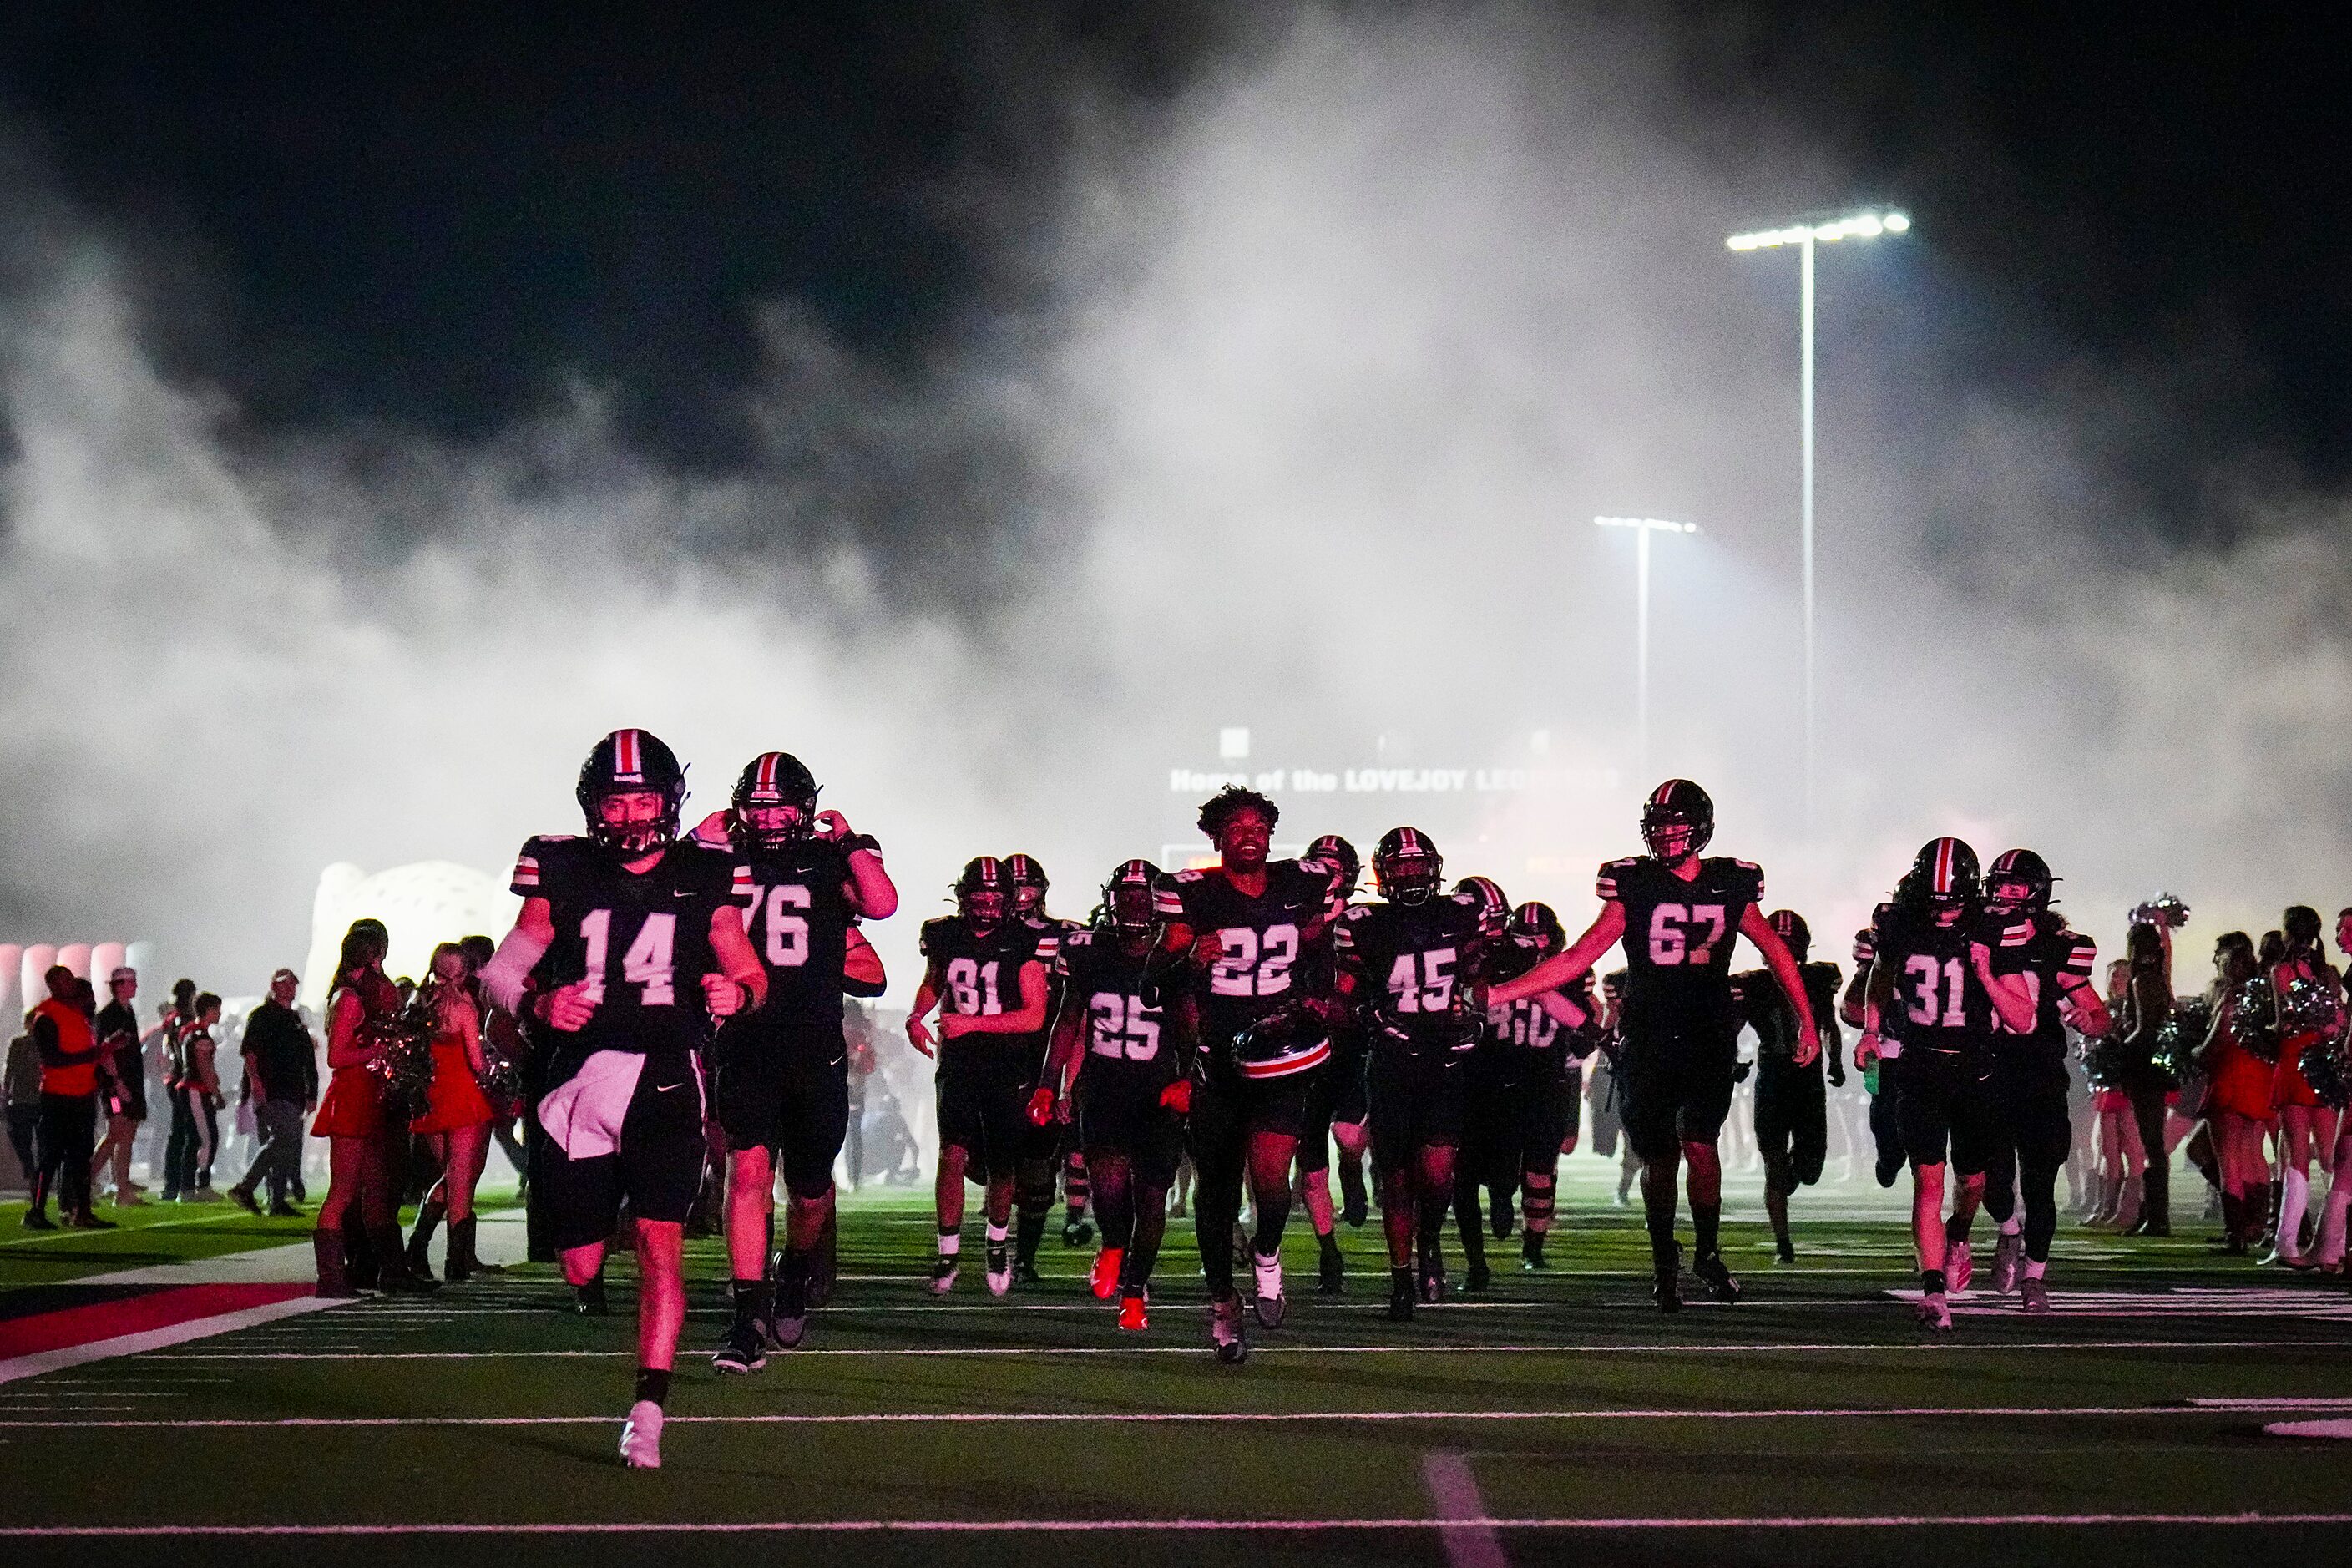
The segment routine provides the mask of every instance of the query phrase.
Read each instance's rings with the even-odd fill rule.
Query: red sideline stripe
[[[264,1284],[205,1284],[166,1289],[142,1295],[0,1321],[0,1361],[174,1326],[195,1320],[311,1295],[315,1288],[308,1283],[285,1282]]]

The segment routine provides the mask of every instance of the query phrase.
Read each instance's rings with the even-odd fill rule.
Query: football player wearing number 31
[[[805,1334],[813,1262],[834,1202],[833,1168],[846,1134],[848,1104],[843,995],[850,934],[856,919],[887,919],[898,898],[873,838],[855,834],[840,812],[815,808],[820,787],[806,767],[789,753],[770,752],[748,763],[736,783],[729,810],[697,830],[699,842],[731,855],[734,893],[748,936],[768,975],[766,1004],[731,1020],[719,1035],[715,1110],[729,1146],[727,1229],[734,1307],[732,1324],[712,1363],[719,1373],[753,1373],[763,1368],[767,1348],[791,1350]],[[771,1279],[774,1171],[781,1163],[788,1197],[783,1249]]]
[[[1726,858],[1700,858],[1715,827],[1713,802],[1697,784],[1675,778],[1649,795],[1640,826],[1650,855],[1608,862],[1598,874],[1601,912],[1571,947],[1489,991],[1486,1003],[1497,1006],[1573,984],[1621,940],[1628,963],[1622,1023],[1624,1133],[1643,1165],[1643,1200],[1653,1254],[1655,1300],[1663,1311],[1678,1310],[1680,1247],[1675,1237],[1676,1176],[1685,1159],[1696,1242],[1693,1270],[1720,1302],[1737,1301],[1740,1287],[1719,1255],[1720,1166],[1716,1142],[1733,1099],[1739,1022],[1728,977],[1735,936],[1745,936],[1760,953],[1797,1018],[1794,1065],[1810,1066],[1821,1051],[1811,1005],[1796,963],[1760,910],[1764,879],[1757,865]]]
[[[649,731],[622,729],[601,740],[582,768],[576,790],[588,837],[536,837],[525,844],[511,883],[523,910],[480,977],[489,999],[510,1013],[520,1011],[531,972],[545,960],[544,984],[530,1005],[557,1040],[550,1089],[536,1112],[553,1146],[538,1180],[567,1278],[575,1287],[595,1279],[624,1201],[632,1212],[641,1276],[636,1395],[621,1435],[621,1457],[631,1468],[657,1468],[664,1403],[685,1311],[682,1264],[683,1225],[700,1188],[705,1146],[698,1055],[715,1021],[761,1005],[769,982],[731,899],[731,860],[677,838],[687,781],[675,755]]]

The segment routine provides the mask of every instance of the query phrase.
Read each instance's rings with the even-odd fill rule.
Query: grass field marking
[[[0,1361],[0,1385],[90,1363],[138,1354],[214,1335],[232,1332],[297,1314],[334,1307],[340,1303],[309,1295],[176,1322],[135,1333],[43,1351]]]
[[[1944,1354],[1975,1352],[2283,1350],[2303,1352],[2352,1348],[2352,1342],[2316,1339],[2178,1341],[1922,1341],[1878,1343],[1831,1342],[1609,1344],[1588,1342],[1553,1344],[1255,1345],[1253,1356],[1486,1354],[1535,1355],[1608,1352],[1648,1354],[1837,1353],[1906,1352]],[[193,1352],[159,1354],[143,1364],[278,1361],[457,1361],[565,1358],[616,1358],[635,1352],[615,1350]],[[1117,1345],[989,1347],[803,1347],[783,1356],[786,1361],[819,1356],[935,1358],[1207,1355],[1206,1345]]]
[[[1423,1457],[1423,1480],[1440,1521],[1440,1539],[1450,1568],[1508,1568],[1508,1562],[1493,1526],[1482,1522],[1490,1517],[1465,1456],[1454,1450],[1433,1450]]]
[[[1375,1518],[889,1520],[882,1519],[753,1521],[448,1522],[415,1523],[75,1525],[0,1527],[0,1539],[121,1539],[163,1537],[331,1537],[909,1533],[976,1534],[1199,1532],[1441,1532],[1472,1523],[1490,1531],[1599,1532],[1744,1530],[1871,1530],[2031,1527],[2053,1528],[2141,1527],[2296,1528],[2352,1524],[2352,1512],[2242,1512],[2231,1513],[2021,1513],[1961,1515],[1484,1517],[1470,1521],[1404,1517]]]
[[[119,1225],[113,1231],[95,1231],[67,1228],[0,1241],[0,1256],[17,1249],[76,1238],[96,1241],[108,1237],[134,1237],[149,1230],[209,1223],[231,1219],[248,1220],[252,1217],[232,1204],[224,1204],[221,1211],[131,1225]]]
[[[666,1426],[1142,1426],[1444,1423],[1569,1424],[1591,1422],[2093,1418],[2234,1415],[2254,1407],[2210,1407],[2177,1402],[2153,1405],[2063,1406],[1945,1406],[1678,1409],[1675,1408],[1331,1410],[1244,1412],[915,1412],[670,1414]],[[552,1426],[612,1424],[610,1414],[555,1415],[293,1416],[289,1417],[0,1421],[0,1431],[81,1427],[103,1429],[179,1428],[222,1430]]]

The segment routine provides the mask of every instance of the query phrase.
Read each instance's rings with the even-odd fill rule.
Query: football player
[[[1133,1332],[1148,1329],[1148,1286],[1165,1229],[1166,1195],[1183,1143],[1181,1117],[1192,1100],[1191,1000],[1179,994],[1172,1006],[1162,997],[1163,971],[1177,961],[1160,952],[1160,922],[1154,905],[1160,871],[1146,860],[1131,859],[1119,866],[1104,887],[1097,927],[1063,935],[1053,971],[1063,1002],[1054,1032],[1045,1080],[1032,1097],[1031,1120],[1039,1126],[1069,1122],[1074,1098],[1077,1105],[1078,1142],[1094,1179],[1103,1239],[1092,1273],[1092,1291],[1098,1300],[1119,1299],[1119,1328]]]
[[[1454,1158],[1454,1184],[1451,1201],[1465,1257],[1464,1289],[1482,1293],[1490,1283],[1485,1248],[1487,1216],[1479,1198],[1482,1186],[1490,1192],[1499,1240],[1508,1235],[1520,1173],[1517,1112],[1530,1092],[1525,1052],[1507,1039],[1507,1009],[1502,1009],[1507,1026],[1498,1032],[1495,1016],[1485,1017],[1459,1063],[1463,1112]],[[1490,955],[1516,946],[1507,941],[1513,909],[1499,885],[1481,875],[1460,879],[1453,892],[1475,904],[1482,952]],[[1424,1237],[1435,1230],[1442,1237],[1442,1221],[1433,1227],[1426,1214],[1422,1216]]]
[[[1675,778],[1659,786],[1645,801],[1641,827],[1650,855],[1606,863],[1598,876],[1601,911],[1572,947],[1494,990],[1489,1005],[1519,1000],[1573,983],[1613,945],[1622,942],[1628,968],[1622,1023],[1623,1121],[1627,1139],[1642,1163],[1643,1201],[1653,1254],[1655,1300],[1663,1311],[1679,1310],[1679,1244],[1675,1235],[1677,1167],[1686,1158],[1696,1249],[1693,1268],[1717,1301],[1736,1302],[1741,1289],[1721,1257],[1719,1240],[1721,1166],[1716,1142],[1730,1106],[1737,1071],[1738,1019],[1732,1005],[1728,972],[1736,936],[1745,936],[1762,956],[1797,1017],[1794,1061],[1808,1066],[1820,1052],[1810,1000],[1794,960],[1760,910],[1763,873],[1753,864],[1727,858],[1700,858],[1715,829],[1712,799],[1695,783]]]
[[[1415,1306],[1414,1248],[1421,1243],[1420,1298],[1433,1302],[1443,1298],[1444,1284],[1441,1227],[1454,1194],[1454,1160],[1463,1125],[1463,1058],[1477,1042],[1481,1020],[1469,997],[1483,947],[1482,902],[1475,894],[1448,894],[1443,888],[1443,860],[1434,843],[1417,829],[1400,826],[1382,836],[1370,862],[1381,902],[1349,906],[1336,931],[1341,992],[1354,1005],[1368,1047],[1371,1147],[1391,1259],[1391,1321],[1411,1321]]]
[[[1013,885],[1002,859],[982,856],[968,862],[954,886],[958,912],[925,922],[919,942],[928,965],[907,1021],[908,1039],[919,1052],[938,1058],[938,1122],[940,1149],[935,1188],[940,1247],[931,1289],[948,1294],[957,1279],[966,1175],[985,1188],[986,1279],[991,1293],[1002,1297],[1013,1280],[1010,1221],[1017,1163],[1031,1129],[1025,1110],[1042,1062],[1051,964],[1058,943],[1044,921],[1013,913]],[[943,1003],[937,1044],[924,1020]]]
[[[733,1321],[712,1363],[722,1373],[761,1371],[768,1346],[790,1350],[806,1330],[812,1268],[835,1199],[833,1168],[846,1135],[848,1100],[843,998],[853,921],[895,913],[898,896],[873,839],[854,834],[840,812],[816,809],[819,786],[805,766],[791,754],[770,751],[748,763],[737,780],[729,809],[698,829],[698,842],[731,852],[744,929],[769,977],[767,999],[759,1009],[731,1018],[719,1036],[716,1110],[726,1141],[729,1173],[726,1221],[734,1307]],[[771,1273],[774,1171],[781,1162],[788,1199],[783,1248]]]
[[[734,905],[732,860],[677,840],[686,777],[671,751],[649,731],[625,728],[599,741],[582,768],[576,789],[588,836],[532,837],[523,847],[510,886],[525,900],[516,923],[480,975],[485,994],[511,1014],[520,1007],[530,972],[545,958],[547,985],[530,994],[531,1015],[551,1029],[568,1070],[539,1103],[538,1117],[551,1142],[536,1180],[568,1280],[579,1288],[596,1279],[624,1202],[631,1212],[641,1275],[636,1394],[619,1441],[625,1464],[656,1468],[664,1407],[686,1305],[681,1264],[684,1225],[700,1188],[705,1150],[700,1060],[711,1025],[763,1003],[769,980]]]
[[[1862,1071],[1868,1101],[1866,1116],[1874,1152],[1874,1176],[1881,1188],[1891,1188],[1906,1163],[1897,1115],[1895,1089],[1877,1060],[1864,1064],[1857,1056],[1855,1066]],[[1866,1021],[1866,1001],[1876,951],[1874,929],[1865,927],[1856,932],[1851,951],[1855,967],[1839,1004],[1839,1020],[1859,1032]]]
[[[1278,1326],[1286,1310],[1279,1247],[1288,1213],[1290,1171],[1305,1125],[1308,1075],[1330,1058],[1329,1030],[1342,1011],[1302,961],[1338,913],[1338,868],[1316,859],[1270,861],[1271,835],[1280,814],[1271,799],[1238,785],[1228,785],[1202,806],[1198,825],[1217,847],[1221,864],[1212,870],[1180,870],[1161,879],[1154,908],[1166,923],[1162,950],[1189,956],[1188,985],[1197,1008],[1200,1043],[1188,1131],[1198,1182],[1194,1204],[1196,1239],[1211,1296],[1211,1335],[1219,1361],[1238,1364],[1248,1353],[1241,1304],[1234,1285],[1234,1241],[1245,1169],[1257,1223],[1252,1247],[1256,1316],[1268,1328]]]
[[[1083,1154],[1067,1136],[1065,1122],[1053,1121],[1029,1129],[1015,1174],[1015,1283],[1031,1284],[1041,1279],[1034,1260],[1049,1219],[1057,1177],[1062,1179],[1066,1204],[1063,1237],[1066,1246],[1082,1246],[1092,1237],[1092,1227],[1085,1220],[1089,1191]],[[1054,919],[1045,910],[1050,883],[1043,866],[1034,856],[1016,852],[1003,860],[1013,887],[1015,916],[1041,921],[1052,929],[1056,939],[1088,929],[1083,922]],[[1048,1019],[1055,1016],[1056,1003],[1049,998]]]
[[[1336,1214],[1330,1192],[1331,1143],[1339,1144],[1339,1168],[1347,1224],[1360,1226],[1368,1212],[1361,1162],[1368,1143],[1364,1055],[1360,1033],[1349,1022],[1333,1027],[1331,1059],[1309,1079],[1307,1122],[1297,1156],[1305,1204],[1319,1250],[1318,1290],[1328,1295],[1344,1289],[1345,1264],[1335,1233]],[[1361,867],[1353,845],[1339,835],[1325,835],[1309,844],[1308,857],[1339,868],[1338,901],[1343,906],[1355,895]],[[1312,967],[1320,989],[1336,989],[1336,958],[1328,929],[1310,947]]]
[[[1991,1040],[1995,1138],[1982,1206],[1999,1226],[1993,1277],[1998,1293],[2019,1292],[2024,1311],[2045,1312],[2049,1304],[2044,1277],[2057,1222],[2056,1180],[2071,1152],[2072,1128],[2068,1104],[2067,1027],[2095,1037],[2106,1033],[2111,1019],[2093,981],[2096,946],[2050,907],[2054,879],[2040,855],[2021,847],[1999,855],[1983,879],[1983,923],[1978,942],[1990,950],[1990,984],[1996,1029]]]
[[[1752,1121],[1765,1173],[1764,1196],[1779,1263],[1793,1263],[1796,1256],[1789,1227],[1789,1199],[1798,1186],[1818,1183],[1827,1154],[1827,1100],[1821,1063],[1826,1059],[1828,1086],[1843,1087],[1845,1080],[1841,1036],[1835,1021],[1841,979],[1834,963],[1808,961],[1811,931],[1794,910],[1782,910],[1767,919],[1798,963],[1821,1035],[1822,1052],[1812,1064],[1795,1065],[1796,1020],[1768,973],[1752,971],[1733,977],[1734,993],[1744,1021],[1754,1030],[1758,1043]]]
[[[1948,1333],[1952,1325],[1946,1289],[1964,1289],[1973,1270],[1967,1240],[1948,1245],[1948,1235],[1964,1238],[1984,1190],[1985,1173],[1996,1139],[1990,1082],[1991,1001],[1983,978],[1989,963],[1978,936],[1979,879],[1978,858],[1968,844],[1948,836],[1924,844],[1892,902],[1881,905],[1874,921],[1874,961],[1856,1063],[1885,1062],[1897,1090],[1896,1116],[1914,1181],[1914,1233],[1923,1277],[1918,1318],[1931,1331]],[[1944,1216],[1947,1159],[1958,1175],[1950,1223]]]
[[[1570,992],[1552,991],[1489,1009],[1486,1051],[1502,1053],[1505,1080],[1516,1086],[1504,1109],[1508,1119],[1503,1140],[1504,1156],[1514,1163],[1521,1194],[1522,1269],[1535,1272],[1549,1268],[1544,1252],[1555,1214],[1557,1165],[1560,1155],[1574,1147],[1583,1082],[1582,1062],[1598,1048],[1601,1037],[1599,1012],[1589,973]],[[1518,906],[1510,918],[1507,943],[1492,950],[1488,968],[1499,977],[1512,977],[1566,947],[1566,932],[1550,905],[1531,901]],[[1498,1240],[1507,1236],[1507,1214],[1498,1212],[1495,1227]],[[1475,1205],[1463,1222],[1465,1226],[1475,1221]]]

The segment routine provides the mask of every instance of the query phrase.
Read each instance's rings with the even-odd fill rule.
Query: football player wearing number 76
[[[567,1279],[577,1287],[595,1279],[624,1200],[632,1213],[640,1275],[637,1392],[621,1436],[621,1457],[631,1468],[658,1468],[664,1405],[684,1314],[682,1227],[700,1187],[705,1146],[699,1053],[715,1021],[761,1005],[768,981],[733,900],[731,859],[677,839],[686,776],[670,749],[646,731],[616,730],[591,751],[576,785],[588,835],[537,837],[525,843],[510,886],[525,900],[519,919],[479,976],[488,998],[512,1014],[522,1009],[526,982],[544,960],[543,984],[529,1005],[556,1038],[551,1089],[536,1111],[554,1147],[539,1179]]]
[[[1741,1289],[1720,1255],[1720,1172],[1717,1141],[1733,1097],[1739,1024],[1728,976],[1735,939],[1744,935],[1761,955],[1797,1018],[1794,1065],[1809,1066],[1821,1052],[1811,1005],[1797,963],[1762,911],[1763,874],[1755,864],[1727,858],[1700,858],[1714,828],[1714,805],[1706,792],[1692,782],[1675,778],[1659,786],[1646,801],[1640,826],[1650,855],[1609,862],[1599,872],[1600,915],[1572,946],[1486,993],[1486,1005],[1497,1006],[1571,984],[1622,940],[1628,964],[1622,1024],[1624,1133],[1642,1164],[1644,1207],[1653,1254],[1655,1300],[1663,1311],[1679,1310],[1680,1246],[1675,1237],[1677,1169],[1685,1160],[1696,1247],[1692,1269],[1719,1302],[1736,1302]]]

